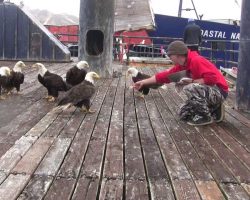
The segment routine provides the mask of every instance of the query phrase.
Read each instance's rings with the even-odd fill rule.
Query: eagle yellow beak
[[[95,78],[98,79],[100,79],[100,76],[97,74],[95,74]]]
[[[30,67],[34,68],[38,68],[38,65],[36,64],[34,64]]]
[[[125,75],[126,79],[130,74],[130,72],[128,70]]]

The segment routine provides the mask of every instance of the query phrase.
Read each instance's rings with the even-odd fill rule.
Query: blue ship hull
[[[238,61],[238,53],[235,52],[227,53],[227,51],[232,50],[236,51],[240,48],[238,42],[240,35],[240,27],[236,25],[232,25],[214,22],[200,20],[196,20],[195,23],[201,27],[202,31],[202,47],[213,48],[212,55],[211,57],[211,51],[201,51],[202,55],[213,60],[218,68],[219,66],[228,67],[235,66],[235,63],[233,63]],[[151,37],[167,37],[183,39],[183,35],[184,29],[187,24],[188,18],[182,18],[170,16],[165,15],[155,14],[155,18],[156,28],[154,31],[148,31],[148,35]],[[163,41],[158,41],[157,42],[168,45],[169,41]],[[230,64],[230,62],[226,63],[229,61],[234,61]]]

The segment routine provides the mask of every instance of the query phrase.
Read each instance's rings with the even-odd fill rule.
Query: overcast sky
[[[199,15],[204,14],[203,19],[240,19],[241,5],[242,0],[193,0],[197,11]],[[80,0],[23,0],[24,4],[32,8],[46,9],[51,11],[55,13],[67,13],[72,14],[78,16],[79,10],[79,4]],[[173,16],[177,16],[179,3],[179,0],[151,0],[153,9],[155,13],[169,15]],[[192,18],[196,18],[194,11],[183,11],[182,17]],[[192,8],[191,0],[183,0],[183,8]],[[18,4],[22,0],[9,0]],[[239,2],[238,6],[236,2]]]

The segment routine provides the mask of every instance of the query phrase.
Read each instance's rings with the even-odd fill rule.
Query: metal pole
[[[183,0],[180,0],[179,4],[178,17],[181,17],[182,13],[182,6]]]
[[[196,14],[197,19],[199,20],[199,17],[194,4],[193,1],[194,0],[191,0],[194,10]]]
[[[250,80],[249,82],[250,76],[250,58],[249,54],[250,50],[250,1],[248,0],[243,0],[242,3],[241,14],[240,35],[240,50],[238,64],[238,69],[236,85],[236,108],[242,110],[250,112]]]

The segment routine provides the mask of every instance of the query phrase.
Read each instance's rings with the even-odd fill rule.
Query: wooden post
[[[250,51],[250,1],[248,0],[243,0],[242,3],[241,19],[240,32],[240,48],[238,69],[236,87],[236,108],[242,110],[246,111],[250,111],[250,59],[250,55],[249,57]]]
[[[78,56],[79,60],[85,60],[90,64],[91,70],[95,71],[103,77],[109,77],[113,74],[112,63],[113,44],[114,22],[114,0],[81,0],[80,7],[80,21],[79,28],[80,26],[79,45],[79,52]]]

